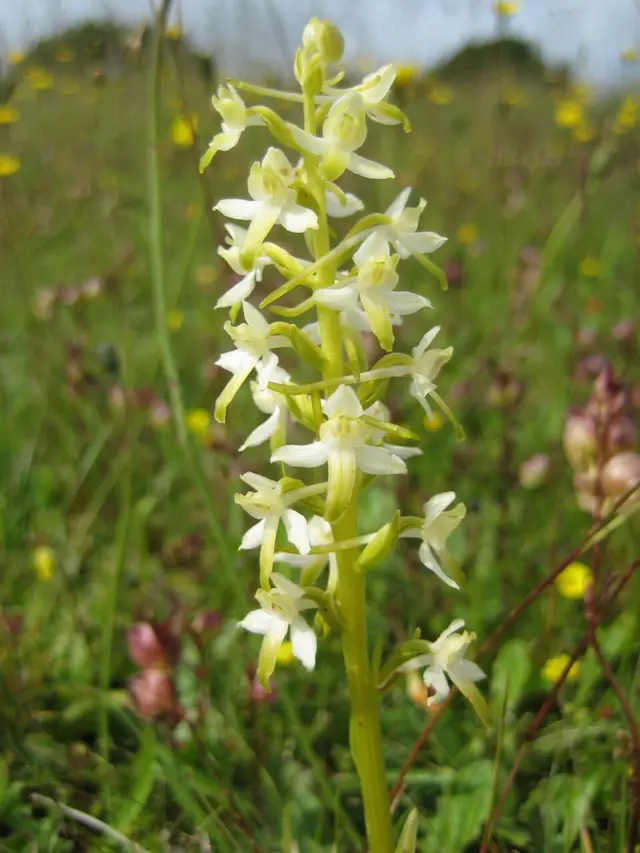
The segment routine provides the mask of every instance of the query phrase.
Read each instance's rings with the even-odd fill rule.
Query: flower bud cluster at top
[[[249,613],[239,625],[263,637],[257,676],[266,687],[276,664],[278,651],[289,633],[294,656],[310,671],[316,665],[317,635],[307,620],[307,611],[315,611],[317,625],[340,630],[351,603],[341,597],[337,555],[347,550],[358,554],[357,569],[365,572],[382,561],[402,537],[418,539],[421,562],[450,588],[458,589],[462,574],[447,549],[447,539],[466,513],[451,491],[427,500],[422,518],[396,515],[378,531],[340,540],[339,524],[358,499],[358,495],[377,475],[405,475],[408,459],[423,452],[412,444],[419,437],[392,421],[382,399],[392,379],[407,383],[409,392],[430,416],[432,401],[454,420],[436,388],[437,373],[452,356],[452,349],[432,347],[439,327],[427,329],[409,354],[393,353],[396,331],[406,317],[432,308],[427,297],[400,288],[400,262],[412,258],[444,282],[439,269],[426,256],[441,246],[446,238],[418,227],[426,201],[409,206],[410,188],[404,189],[384,213],[365,213],[363,201],[341,189],[337,182],[347,171],[371,181],[394,178],[391,168],[360,155],[371,122],[410,129],[405,114],[387,101],[397,71],[389,64],[352,87],[339,87],[344,75],[333,67],[343,54],[343,37],[333,23],[312,19],[305,29],[293,70],[302,92],[281,92],[241,83],[222,85],[212,103],[223,123],[201,161],[204,170],[218,153],[235,147],[249,126],[265,127],[275,142],[248,171],[248,198],[221,199],[214,208],[226,218],[227,245],[217,250],[240,279],[215,305],[231,313],[225,328],[234,346],[216,361],[231,377],[216,401],[215,418],[222,423],[238,391],[248,381],[255,405],[267,418],[245,438],[241,450],[269,442],[271,458],[283,474],[276,480],[251,472],[242,476],[250,491],[235,498],[255,523],[242,538],[241,549],[259,549],[260,587],[256,595],[260,608]],[[395,671],[421,665],[435,701],[448,694],[448,676],[477,707],[482,702],[475,684],[484,674],[464,657],[472,638],[457,619],[434,643],[419,641],[413,655],[399,655]],[[305,120],[302,127],[284,119],[270,106],[246,106],[238,91],[300,105]],[[362,218],[333,246],[330,222],[357,214]],[[267,274],[281,277],[276,286],[258,306],[252,296]],[[369,365],[365,336],[373,335],[386,355]],[[277,230],[300,237],[298,255],[275,240]],[[311,433],[305,443],[288,443],[294,423]],[[320,469],[324,474],[307,482],[296,478],[303,469]],[[304,291],[296,306],[278,304],[282,296]],[[296,362],[300,374],[316,371],[316,381],[300,383],[295,375]],[[310,312],[317,314],[302,326],[290,321]],[[264,314],[267,309],[278,318],[271,323]],[[286,575],[273,566],[290,567]]]

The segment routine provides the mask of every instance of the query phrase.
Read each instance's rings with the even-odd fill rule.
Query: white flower
[[[240,545],[240,550],[251,550],[260,547],[260,561],[261,579],[264,585],[272,569],[277,534],[281,521],[284,525],[288,540],[296,547],[301,554],[308,554],[310,549],[308,523],[305,516],[290,507],[301,497],[301,490],[297,489],[283,492],[281,482],[271,480],[260,475],[249,472],[240,477],[255,491],[244,495],[237,494],[234,500],[253,518],[259,521],[245,532]]]
[[[384,103],[391,89],[397,73],[396,67],[392,64],[387,64],[378,70],[364,77],[362,82],[349,90],[342,90],[328,86],[323,87],[323,94],[315,99],[319,102],[333,101],[336,97],[342,97],[349,92],[361,95],[366,113],[372,120],[382,124],[393,125],[402,123],[402,118],[398,116],[397,112]]]
[[[255,287],[257,282],[261,282],[264,267],[272,263],[270,258],[265,254],[256,253],[251,259],[251,264],[247,267],[242,261],[242,252],[248,231],[232,223],[225,223],[225,228],[228,234],[227,240],[228,246],[219,246],[217,252],[227,263],[235,273],[244,277],[219,298],[215,307],[220,308],[226,307],[231,308],[248,299]]]
[[[469,699],[477,710],[476,702],[482,701],[474,684],[486,677],[478,665],[471,661],[466,660],[465,655],[475,636],[468,632],[458,633],[465,624],[463,620],[454,620],[430,646],[430,653],[416,657],[401,667],[399,671],[408,671],[424,667],[423,679],[427,687],[434,691],[428,700],[428,704],[440,702],[447,697],[450,691],[448,679]]]
[[[356,196],[350,193],[345,193],[344,203],[338,195],[327,189],[325,192],[325,203],[327,215],[336,218],[344,218],[352,215],[364,209],[364,203]]]
[[[403,355],[403,362],[398,364],[374,369],[361,374],[361,381],[403,377],[407,376],[411,377],[410,390],[411,395],[418,401],[428,415],[432,416],[427,397],[436,389],[435,380],[442,366],[449,361],[453,352],[452,348],[430,350],[429,347],[441,328],[433,326],[423,337],[417,346],[413,348],[411,357]]]
[[[236,199],[223,199],[213,208],[229,218],[251,221],[242,251],[242,261],[246,264],[259,249],[276,222],[292,233],[301,233],[318,227],[318,218],[314,211],[297,204],[295,190],[290,187],[295,178],[295,171],[284,153],[279,149],[270,147],[261,162],[253,162],[248,179],[248,190],[252,200]]]
[[[420,527],[407,530],[401,534],[401,538],[418,538],[422,540],[419,551],[419,555],[423,564],[445,583],[454,588],[458,589],[459,585],[445,573],[442,567],[442,561],[451,559],[446,546],[446,540],[455,528],[460,524],[466,513],[465,505],[460,502],[451,509],[446,509],[455,499],[455,492],[446,492],[434,496],[423,505],[424,519]]]
[[[320,426],[319,440],[306,445],[288,445],[278,449],[271,457],[272,462],[278,461],[294,467],[313,468],[328,463],[328,482],[325,518],[334,523],[342,516],[351,498],[355,486],[358,469],[369,474],[401,474],[407,471],[404,461],[384,448],[370,445],[370,428],[359,418],[363,413],[363,408],[354,390],[342,384],[328,399],[324,405],[325,422]]]
[[[384,447],[385,449],[404,460],[422,455],[422,451],[418,448],[404,445],[397,445],[391,444],[385,441],[385,434],[384,430],[375,428],[369,425],[370,434],[370,438],[373,444]],[[390,422],[390,414],[389,410],[381,401],[377,401],[365,410],[365,414],[378,420],[385,423]]]
[[[329,579],[327,591],[331,592],[336,586],[338,569],[336,552],[316,555],[312,554],[307,555],[278,552],[274,558],[274,562],[281,563],[304,570],[307,583],[314,583],[326,567],[329,566]],[[308,523],[309,540],[312,547],[331,545],[334,541],[331,525],[324,519],[319,516],[313,516]]]
[[[363,97],[360,93],[350,92],[333,103],[323,124],[321,137],[317,137],[290,123],[286,123],[295,141],[301,149],[321,157],[320,170],[326,180],[333,181],[340,177],[346,170],[370,179],[382,179],[395,177],[393,171],[387,167],[353,153],[362,146],[367,136],[366,116]]]
[[[278,359],[271,349],[289,346],[289,341],[284,336],[270,335],[270,326],[259,311],[247,302],[243,302],[242,306],[246,323],[234,326],[228,322],[223,326],[234,342],[237,349],[221,354],[215,364],[234,375],[217,398],[215,409],[215,416],[218,421],[224,423],[228,406],[252,371],[260,366],[259,381],[262,387],[266,387],[278,363]]]
[[[398,255],[404,260],[412,255],[419,255],[433,252],[446,242],[446,238],[434,232],[418,232],[419,218],[426,205],[426,201],[422,198],[416,208],[405,208],[412,188],[407,187],[399,194],[386,211],[386,216],[390,217],[392,222],[378,229],[393,246]]]
[[[308,671],[313,671],[315,664],[317,641],[314,631],[309,627],[301,614],[305,611],[316,607],[316,603],[307,598],[302,588],[277,573],[270,575],[274,586],[268,591],[261,589],[255,594],[261,608],[250,612],[237,625],[252,633],[259,634],[264,636],[261,648],[258,667],[258,677],[263,686],[268,690],[268,682],[275,668],[278,651],[286,636],[290,632],[293,653],[301,662]]]
[[[432,304],[426,298],[415,293],[395,290],[400,278],[396,271],[398,256],[391,256],[388,241],[382,233],[377,231],[368,236],[354,255],[357,271],[357,276],[338,281],[335,285],[317,290],[314,295],[315,302],[338,311],[352,310],[361,305],[382,348],[388,351],[392,349],[394,340],[392,316],[412,314]]]
[[[223,86],[218,87],[217,96],[212,96],[212,104],[222,118],[221,132],[215,135],[200,162],[200,172],[204,171],[218,151],[228,151],[235,147],[247,126],[264,124],[261,118],[251,114],[251,110],[246,108],[244,102],[230,83],[227,87]]]
[[[251,382],[251,389],[253,400],[258,409],[265,414],[269,415],[268,419],[253,430],[239,449],[241,452],[248,448],[257,446],[267,441],[278,433],[284,435],[288,418],[288,408],[285,396],[266,387],[260,382]],[[277,367],[270,372],[269,381],[283,384],[290,383],[290,377],[287,372]],[[260,376],[261,370],[258,364],[258,375]]]

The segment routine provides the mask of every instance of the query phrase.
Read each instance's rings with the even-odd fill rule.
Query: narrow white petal
[[[346,193],[345,203],[343,205],[339,198],[328,190],[325,197],[326,205],[326,211],[328,215],[334,218],[342,218],[350,216],[364,208],[363,202],[354,195],[350,193]]]
[[[256,272],[252,271],[226,292],[216,303],[215,308],[231,307],[247,299],[251,294],[255,288],[256,280]]]
[[[324,413],[327,418],[331,418],[340,415],[345,415],[349,417],[358,418],[363,414],[363,409],[359,399],[356,393],[351,387],[344,385],[340,385],[330,396],[327,400],[324,406]]]
[[[357,267],[361,268],[367,260],[372,258],[389,257],[390,255],[389,242],[387,238],[385,229],[375,231],[368,236],[354,254],[353,259]]]
[[[239,449],[240,452],[244,451],[246,448],[258,446],[271,438],[277,430],[280,422],[280,414],[279,410],[275,410],[269,418],[253,430]]]
[[[447,492],[438,494],[430,498],[423,506],[423,511],[425,519],[425,526],[430,525],[435,519],[439,517],[442,513],[455,499],[456,495],[452,490]]]
[[[430,301],[421,295],[412,292],[392,291],[385,300],[386,305],[390,313],[401,315],[409,315],[427,307],[431,307]]]
[[[392,86],[397,73],[397,69],[395,65],[391,63],[382,67],[377,71],[367,75],[359,88],[362,93],[365,103],[378,103],[384,99]]]
[[[450,666],[451,677],[453,681],[460,677],[472,682],[478,682],[486,678],[486,674],[475,662],[462,659],[462,660],[454,661]]]
[[[266,489],[271,491],[276,489],[278,483],[275,481],[258,474],[251,472],[247,472],[241,475],[241,479],[254,490],[258,491]]]
[[[222,199],[215,205],[214,210],[219,211],[223,215],[233,219],[248,220],[252,220],[259,211],[261,204],[253,200],[235,199]]]
[[[423,451],[419,448],[399,445],[387,444],[386,443],[382,445],[387,451],[397,456],[401,459],[404,460],[416,457],[422,455]]]
[[[216,365],[229,372],[235,374],[242,373],[253,368],[255,364],[256,359],[247,353],[241,350],[232,350],[221,354],[215,363]]]
[[[448,586],[457,589],[461,588],[456,582],[446,574],[435,557],[432,550],[427,542],[423,542],[419,550],[419,555],[423,564]]]
[[[242,539],[239,549],[242,550],[251,550],[260,547],[263,539],[266,522],[267,520],[263,519],[247,530]]]
[[[405,462],[382,447],[366,446],[355,449],[357,466],[365,473],[382,475],[389,474],[401,474],[406,473],[407,469]]]
[[[304,515],[297,511],[290,508],[284,511],[283,520],[288,539],[298,550],[302,554],[309,554],[310,548],[308,529],[308,524]]]
[[[298,618],[291,624],[291,636],[292,650],[294,655],[303,665],[308,671],[312,671],[315,667],[315,663],[317,647],[317,642],[315,633],[306,623],[302,618]]]
[[[328,451],[326,446],[322,442],[318,441],[305,445],[286,445],[276,450],[271,457],[271,462],[280,462],[294,467],[313,468],[317,467],[326,463],[328,456]]]
[[[287,122],[287,127],[291,133],[296,143],[304,150],[317,155],[322,155],[327,147],[324,140],[314,136],[298,127],[294,124]]]
[[[452,621],[448,627],[442,632],[438,638],[437,642],[444,639],[448,637],[452,634],[457,632],[464,628],[465,621],[461,619],[457,619]]]
[[[248,613],[237,625],[251,633],[260,634],[266,634],[273,622],[274,618],[272,614],[268,613],[261,609],[257,609]]]
[[[428,654],[424,654],[411,659],[399,667],[397,671],[400,672],[407,672],[422,668],[429,665],[432,660],[432,655]]]
[[[376,180],[393,178],[395,176],[393,170],[384,165],[368,159],[354,153],[350,153],[348,160],[348,170],[363,177]]]
[[[412,352],[413,358],[420,358],[426,351],[439,332],[441,327],[440,326],[436,326],[427,331],[415,348],[413,348]]]
[[[345,287],[330,287],[317,290],[314,295],[315,302],[330,308],[336,311],[345,311],[357,309],[358,303],[357,295],[352,287],[347,286]]]
[[[257,309],[245,300],[242,304],[243,312],[247,323],[253,330],[258,332],[267,336],[269,332],[269,324],[258,309]]]
[[[386,215],[393,219],[397,219],[403,212],[405,208],[412,189],[411,187],[405,187],[387,209],[386,211]]]
[[[271,575],[271,580],[275,588],[288,597],[288,598],[296,600],[302,598],[304,594],[302,589],[299,585],[277,572],[273,572]]]
[[[438,703],[448,696],[450,691],[448,682],[444,672],[441,668],[435,666],[426,670],[423,674],[424,683],[429,687],[434,688],[435,694],[429,701]]]
[[[284,552],[277,552],[274,557],[274,563],[281,563],[295,568],[304,569],[313,564],[318,560],[318,556],[314,555],[309,555],[295,554]]]

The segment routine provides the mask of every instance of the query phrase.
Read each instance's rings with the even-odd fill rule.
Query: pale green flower
[[[213,106],[222,118],[221,132],[214,136],[207,150],[200,161],[200,172],[204,171],[218,151],[229,151],[237,145],[244,130],[249,126],[263,124],[262,119],[258,116],[252,114],[250,109],[247,109],[243,101],[233,86],[229,84],[228,86],[219,86],[217,96],[213,96],[212,101]]]
[[[226,239],[228,246],[218,246],[218,253],[236,274],[244,277],[217,300],[215,308],[232,308],[249,298],[255,287],[256,283],[261,281],[264,267],[271,264],[271,259],[264,254],[257,253],[251,257],[251,264],[247,267],[242,261],[242,249],[246,241],[247,231],[239,226],[231,223],[224,223],[228,235]]]
[[[423,505],[424,520],[419,528],[412,528],[401,533],[401,538],[418,538],[422,540],[419,551],[419,555],[423,564],[448,586],[459,589],[458,583],[446,574],[442,566],[442,560],[449,560],[449,553],[445,541],[460,523],[466,514],[465,506],[461,502],[451,509],[446,509],[455,498],[455,492],[446,492],[434,496]]]

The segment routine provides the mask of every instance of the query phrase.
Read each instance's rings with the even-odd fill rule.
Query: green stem
[[[240,574],[237,570],[235,557],[228,545],[218,516],[219,512],[213,499],[211,486],[189,439],[186,427],[184,405],[179,375],[173,353],[166,321],[165,273],[162,241],[163,233],[160,166],[158,150],[159,124],[161,96],[161,70],[162,48],[167,19],[172,0],[163,0],[156,23],[152,65],[150,75],[150,88],[147,135],[148,144],[147,161],[147,171],[149,202],[149,240],[150,262],[156,335],[168,388],[169,400],[179,446],[183,453],[186,466],[204,504],[213,539],[226,570],[226,574],[234,588],[234,595],[240,608],[245,607],[246,597]]]
[[[365,575],[354,570],[359,553],[357,548],[337,552],[338,580],[336,594],[345,616],[346,624],[341,638],[351,706],[350,739],[351,751],[361,783],[369,853],[391,853],[393,848],[391,819],[383,756],[379,696],[372,678],[367,637]],[[319,305],[317,310],[323,351],[326,357],[326,365],[323,374],[326,383],[344,375],[341,333],[338,313]],[[324,258],[330,251],[329,229],[326,212],[324,186],[318,173],[315,158],[307,157],[306,167],[312,189],[319,207],[319,227],[315,237],[316,259]],[[356,489],[342,518],[332,526],[334,539],[338,541],[358,539],[358,489]],[[315,134],[315,109],[313,97],[304,96],[305,130]],[[325,287],[333,284],[335,269],[329,264],[324,264],[318,272],[318,286]]]

